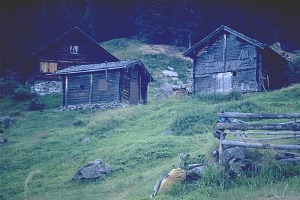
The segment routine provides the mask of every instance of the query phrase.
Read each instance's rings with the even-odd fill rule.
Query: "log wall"
[[[61,70],[70,66],[77,65],[95,63],[102,63],[106,61],[110,62],[111,61],[118,61],[110,56],[102,52],[96,44],[89,42],[83,37],[77,33],[72,33],[66,38],[64,38],[47,47],[47,48],[40,53],[36,55],[33,63],[32,64],[34,67],[34,71],[37,80],[57,80],[58,76],[54,75],[49,77],[47,74],[40,72],[40,62],[53,62],[57,63],[57,70]],[[79,50],[77,54],[70,53],[70,46],[78,46]]]
[[[200,50],[194,62],[194,87],[195,93],[214,93],[220,91],[218,84],[218,74],[229,72],[233,73],[232,74],[230,86],[232,87],[229,91],[240,91],[244,92],[255,91],[259,91],[260,87],[258,58],[260,54],[257,50],[255,46],[243,40],[241,40],[232,34],[226,33],[227,34],[221,35],[208,43],[202,50]]]

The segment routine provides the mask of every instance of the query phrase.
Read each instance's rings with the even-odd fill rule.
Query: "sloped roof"
[[[97,64],[93,64],[81,65],[71,66],[67,68],[60,70],[57,71],[56,74],[61,75],[81,73],[85,73],[103,71],[107,69],[108,70],[121,69],[125,69],[133,66],[137,64],[138,65],[142,67],[145,71],[145,72],[149,77],[150,81],[154,81],[153,77],[151,75],[140,60],[123,60],[125,61],[109,62],[101,63]]]
[[[296,58],[300,57],[300,55],[295,54],[290,52],[288,52],[282,49],[279,42],[275,43],[274,44],[269,46],[269,48],[285,59],[288,61],[291,61]]]
[[[189,49],[185,52],[183,54],[184,56],[188,56],[190,57],[193,52],[198,49],[202,47],[202,45],[206,44],[206,42],[218,34],[224,31],[228,33],[230,33],[243,40],[261,49],[264,49],[266,45],[260,42],[234,30],[228,27],[223,25],[214,31],[202,40],[194,45]]]
[[[27,56],[32,56],[39,53],[40,52],[46,49],[57,42],[65,38],[72,33],[76,32],[77,33],[81,35],[81,36],[85,38],[94,45],[104,54],[111,58],[113,60],[114,60],[118,61],[119,59],[114,56],[107,51],[103,48],[93,39],[81,30],[76,26],[75,27],[64,33],[60,36],[54,39],[45,45],[36,50]]]

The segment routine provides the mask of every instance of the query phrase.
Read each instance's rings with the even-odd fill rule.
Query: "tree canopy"
[[[283,1],[275,0],[271,1],[263,0],[242,1],[234,0],[114,0],[58,0],[54,1],[46,0],[2,0],[0,5],[1,11],[1,68],[9,68],[18,64],[24,56],[62,34],[75,26],[77,26],[93,38],[99,42],[115,38],[136,36],[150,43],[177,45],[188,48],[222,25],[226,25],[264,43],[270,44],[280,41],[289,51],[300,47],[299,37],[300,33],[299,25],[300,17],[299,11],[300,3],[294,0]]]

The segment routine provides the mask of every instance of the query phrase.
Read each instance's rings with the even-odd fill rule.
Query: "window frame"
[[[70,54],[75,54],[75,55],[79,53],[79,46],[77,45],[70,45]]]

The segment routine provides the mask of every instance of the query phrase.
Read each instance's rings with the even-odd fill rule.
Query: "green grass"
[[[16,121],[13,126],[3,130],[0,136],[8,139],[8,143],[0,146],[0,199],[55,200],[97,199],[112,200],[126,199],[131,200],[139,200],[148,199],[157,180],[161,176],[163,171],[168,171],[179,166],[179,157],[182,153],[189,154],[191,158],[200,158],[208,162],[213,162],[211,152],[218,147],[218,140],[211,135],[216,130],[217,113],[221,110],[236,112],[254,112],[289,113],[300,112],[300,84],[280,90],[268,93],[259,93],[245,94],[233,93],[226,95],[208,95],[161,99],[155,99],[150,92],[148,105],[132,106],[125,108],[106,110],[85,110],[57,112],[57,108],[61,105],[61,95],[38,97],[39,101],[45,103],[45,109],[41,111],[28,111],[29,101],[15,101],[8,97],[0,98],[0,120],[4,116],[12,116]],[[300,180],[299,168],[284,169],[272,163],[267,159],[259,160],[267,166],[274,166],[265,169],[261,175],[251,178],[240,177],[234,182],[227,181],[224,175],[212,170],[208,172],[203,180],[197,183],[191,184],[178,185],[165,194],[159,194],[155,199],[254,199],[298,199]],[[161,82],[157,72],[166,69],[168,65],[175,68],[181,79],[185,80],[185,67],[191,65],[189,61],[167,54],[144,54],[139,49],[145,44],[133,39],[117,39],[100,44],[120,59],[141,59],[149,70],[156,78],[157,82],[150,85],[150,91]],[[80,167],[96,159],[102,159],[113,168],[111,174],[99,180],[81,183],[73,182],[72,178]],[[174,130],[174,135],[161,135],[161,131]],[[92,141],[86,145],[80,141],[87,136]],[[272,152],[264,150],[269,156]],[[288,171],[294,172],[289,175]]]
[[[145,43],[141,43],[139,40],[133,39],[122,38],[120,39],[116,39],[101,43],[101,46],[118,58],[122,60],[125,59],[138,59],[142,61],[145,66],[150,72],[156,81],[160,83],[161,79],[158,78],[158,76],[163,70],[167,70],[168,66],[173,67],[176,72],[178,72],[179,78],[184,81],[188,80],[187,79],[187,68],[192,66],[192,61],[185,58],[181,55],[184,51],[183,49],[170,46],[162,45],[154,45]]]
[[[211,134],[215,128],[216,113],[222,108],[231,111],[253,112],[258,111],[277,113],[278,112],[300,112],[299,101],[296,94],[300,92],[300,84],[292,87],[271,93],[247,94],[237,100],[225,98],[225,101],[216,96],[212,102],[206,101],[199,101],[199,97],[172,98],[164,100],[158,100],[152,99],[150,104],[143,106],[133,106],[123,109],[88,111],[74,111],[54,112],[55,108],[59,107],[60,102],[58,97],[43,97],[45,102],[57,102],[49,105],[43,112],[37,111],[32,112],[21,110],[22,115],[18,116],[15,124],[4,131],[1,135],[8,138],[8,143],[0,147],[1,154],[0,163],[0,181],[2,198],[9,199],[40,199],[148,199],[156,181],[164,170],[168,171],[179,165],[179,155],[186,152],[192,156],[203,155],[209,160],[211,151],[218,146],[218,141]],[[219,185],[198,183],[193,185],[180,185],[168,193],[159,195],[156,199],[230,199],[250,199],[254,194],[259,199],[274,197],[292,199],[296,196],[300,180],[300,174],[294,174],[292,178],[272,180],[267,175],[257,180],[242,181],[237,185],[226,188]],[[113,167],[112,173],[103,179],[85,183],[75,183],[71,181],[76,171],[88,162],[100,158]],[[41,171],[33,175],[27,184],[28,190],[25,190],[25,181],[29,174],[38,170]],[[164,131],[173,129],[177,131],[177,135],[160,135]],[[80,141],[84,136],[91,139],[90,144],[84,144]],[[2,110],[6,110],[5,106],[13,103],[3,99]],[[274,107],[270,102],[282,105],[284,107]],[[263,182],[264,177],[271,180]],[[212,177],[211,182],[217,179]]]

